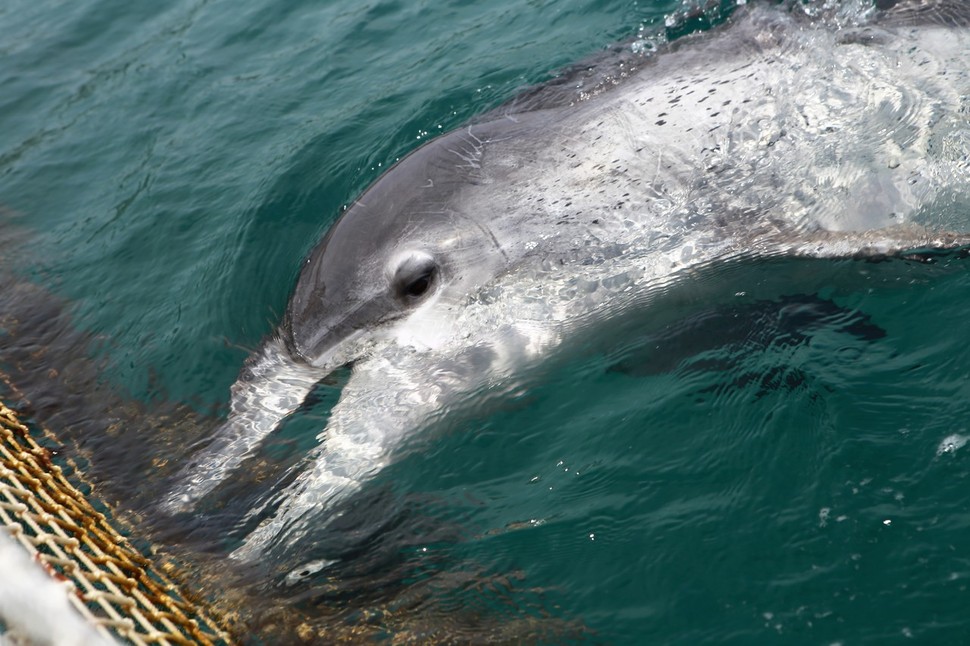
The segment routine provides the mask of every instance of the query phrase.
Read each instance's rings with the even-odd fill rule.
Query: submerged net
[[[0,402],[0,521],[9,535],[24,548],[39,568],[43,568],[72,607],[106,643],[118,638],[132,644],[230,644],[230,636],[201,604],[188,599],[165,571],[143,555],[67,477],[78,478],[69,465],[55,464],[51,450],[42,445],[45,437],[33,434],[11,409]],[[10,599],[21,605],[42,592],[25,576],[0,576],[0,588],[8,605],[0,604],[0,643],[4,643],[4,632],[25,641],[56,642],[56,637],[32,637],[45,626],[29,626],[30,635],[22,635],[17,625],[31,620],[24,616],[10,616]],[[47,620],[53,627],[61,618],[47,616]]]

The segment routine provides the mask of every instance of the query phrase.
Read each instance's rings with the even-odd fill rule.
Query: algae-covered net
[[[172,564],[159,565],[136,548],[120,530],[120,521],[95,506],[81,479],[69,462],[56,459],[44,444],[49,441],[45,434],[24,424],[13,410],[0,402],[0,522],[4,528],[0,535],[0,644],[88,644],[122,641],[135,644],[229,644],[229,635],[198,600],[188,599],[166,571]]]

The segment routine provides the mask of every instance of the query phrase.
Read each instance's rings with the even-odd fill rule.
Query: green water
[[[656,327],[646,311],[607,332],[615,341],[562,357],[519,397],[426,439],[372,484],[373,495],[405,518],[355,556],[372,574],[393,551],[394,566],[411,574],[397,585],[438,581],[434,618],[453,608],[458,624],[470,606],[495,624],[507,617],[532,618],[538,633],[609,643],[959,643],[970,640],[970,447],[937,454],[944,437],[969,435],[970,391],[970,272],[964,260],[934,266],[779,263],[744,267],[724,281],[728,290],[753,294],[743,308],[711,308],[700,293],[665,305],[671,325]],[[91,352],[106,360],[100,378],[136,401],[185,400],[200,410],[228,405],[228,389],[249,351],[277,324],[302,258],[347,204],[391,163],[423,141],[513,96],[518,89],[638,31],[657,35],[678,1],[345,2],[187,1],[161,3],[90,0],[42,3],[13,0],[0,9],[0,218],[29,232],[16,270],[69,303],[74,327],[102,341]],[[327,393],[292,428],[311,428],[333,398]],[[743,333],[730,333],[737,319],[746,321]],[[792,323],[792,308],[811,315]],[[333,621],[360,621],[351,612]]]

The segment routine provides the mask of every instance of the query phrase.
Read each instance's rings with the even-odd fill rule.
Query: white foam
[[[970,435],[953,434],[944,438],[937,447],[936,455],[939,456],[948,453],[953,453],[965,446],[970,439]]]

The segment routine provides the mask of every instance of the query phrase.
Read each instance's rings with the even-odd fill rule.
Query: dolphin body
[[[928,231],[941,220],[965,224],[970,202],[970,9],[962,0],[879,2],[882,8],[811,18],[797,4],[744,6],[718,30],[679,39],[648,59],[621,53],[557,81],[475,123],[432,140],[387,171],[346,211],[306,259],[280,328],[248,361],[232,390],[231,412],[211,443],[190,461],[163,505],[168,512],[187,511],[237,469],[325,375],[353,361],[353,369],[302,473],[253,515],[265,516],[232,555],[245,561],[290,545],[327,523],[335,505],[391,461],[400,442],[462,402],[514,391],[518,372],[616,313],[648,304],[652,296],[707,266],[780,256],[851,257],[964,247],[970,236]],[[295,580],[324,566],[315,561],[292,572]]]

